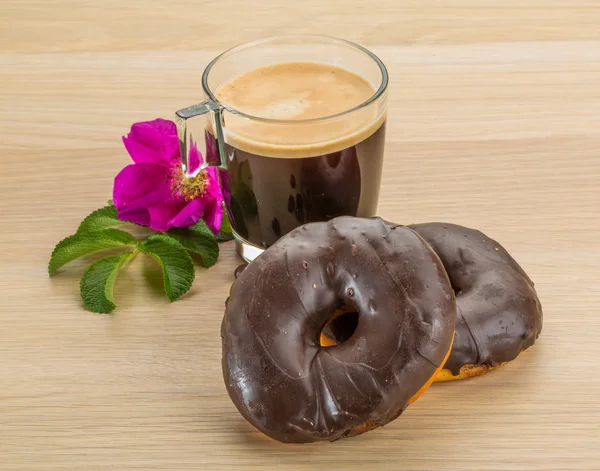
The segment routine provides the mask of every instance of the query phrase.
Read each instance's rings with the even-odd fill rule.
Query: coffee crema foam
[[[347,111],[364,103],[376,92],[373,86],[364,78],[343,68],[328,64],[309,62],[289,62],[270,65],[249,71],[219,86],[215,93],[218,100],[229,107],[255,117],[274,120],[299,121],[283,123],[253,120],[234,113],[225,113],[224,137],[228,144],[243,151],[270,157],[289,158],[311,157],[339,151],[359,143],[374,133],[385,120],[385,113],[378,112],[375,104],[339,117],[320,121],[301,122],[307,120],[326,117]]]

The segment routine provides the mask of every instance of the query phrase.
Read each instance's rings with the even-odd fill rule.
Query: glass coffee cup
[[[384,152],[388,76],[384,64],[369,50],[348,41],[329,37],[300,35],[269,38],[234,47],[214,59],[203,72],[202,83],[205,101],[176,112],[181,151],[183,171],[192,177],[208,165],[218,166],[226,206],[239,254],[247,261],[251,261],[283,235],[306,223],[326,220],[343,215],[370,217],[376,215]],[[187,172],[190,152],[204,151],[205,163],[192,174]]]

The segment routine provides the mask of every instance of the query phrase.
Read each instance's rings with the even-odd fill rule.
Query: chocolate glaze
[[[398,417],[406,407],[408,401],[429,379],[443,360],[450,346],[454,329],[456,312],[454,295],[441,261],[416,233],[406,228],[387,224],[379,218],[367,219],[340,217],[325,223],[312,223],[296,229],[282,238],[245,268],[232,286],[222,327],[224,381],[232,401],[247,420],[270,437],[283,442],[307,442],[339,439],[381,426]],[[319,340],[321,330],[336,309],[343,304],[355,306],[359,313],[358,325],[350,340],[334,346],[321,348]]]
[[[479,231],[452,224],[442,223],[428,223],[408,226],[420,234],[437,253],[445,267],[456,295],[457,309],[456,332],[450,356],[445,365],[455,375],[459,375],[461,366],[469,364],[494,366],[515,359],[520,352],[534,344],[542,329],[542,308],[532,282],[520,266],[500,244]]]

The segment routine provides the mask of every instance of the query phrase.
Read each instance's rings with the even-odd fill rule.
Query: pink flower
[[[185,227],[197,223],[202,217],[215,234],[220,230],[223,214],[223,197],[218,178],[217,167],[209,167],[201,171],[196,177],[187,178],[182,171],[176,125],[171,121],[159,119],[153,121],[134,123],[127,137],[123,137],[124,144],[134,163],[126,167],[114,178],[113,200],[118,212],[119,219],[129,221],[146,226],[158,231],[165,231],[173,227]],[[190,154],[190,169],[194,172],[203,162],[202,155],[194,145]]]

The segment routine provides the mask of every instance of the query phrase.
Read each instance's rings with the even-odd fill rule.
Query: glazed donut
[[[341,217],[326,222],[307,224],[284,236],[241,271],[232,286],[222,324],[223,372],[226,389],[239,412],[252,424],[268,436],[283,442],[331,441],[365,432],[383,425],[398,417],[412,400],[425,389],[443,365],[450,350],[456,319],[455,297],[442,263],[430,247],[411,229],[387,224],[379,218],[368,219]],[[355,331],[346,341],[327,347],[320,344],[321,331],[336,309],[351,305],[359,313]]]
[[[444,223],[428,223],[408,226],[419,234],[431,246],[441,259],[456,295],[457,309],[456,331],[451,354],[443,369],[436,377],[436,381],[462,379],[483,374],[513,360],[524,350],[534,344],[542,329],[542,308],[531,280],[520,266],[500,244],[479,231],[457,225]]]

